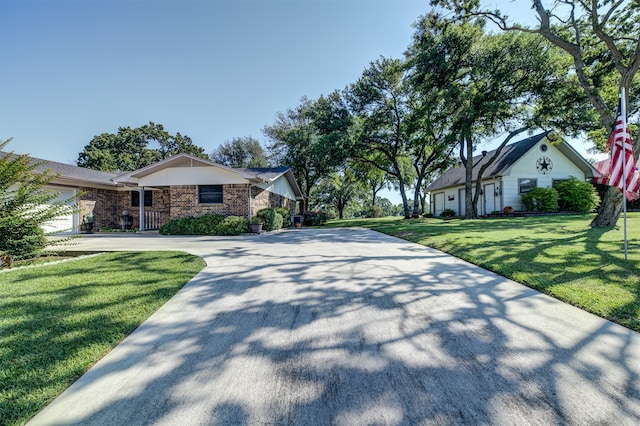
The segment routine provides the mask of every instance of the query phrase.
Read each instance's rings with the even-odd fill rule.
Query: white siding
[[[537,144],[515,163],[511,169],[509,176],[503,176],[504,194],[504,206],[512,206],[515,210],[520,210],[524,209],[519,192],[518,179],[528,178],[537,179],[537,187],[551,187],[554,180],[559,180],[568,179],[574,177],[581,180],[585,179],[584,172],[559,151],[556,147],[544,140]],[[537,160],[543,156],[549,158],[553,164],[551,172],[544,174],[539,172],[536,167]],[[539,148],[544,143],[548,148],[545,153]]]
[[[283,196],[292,200],[296,199],[295,193],[292,188],[285,176],[281,176],[277,179],[269,183],[259,184],[255,186],[279,195]]]
[[[247,184],[249,181],[241,177],[238,173],[214,166],[208,167],[173,167],[161,170],[139,179],[138,186],[160,186],[183,185],[229,184]]]

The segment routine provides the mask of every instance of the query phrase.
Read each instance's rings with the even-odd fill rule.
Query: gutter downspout
[[[139,231],[142,231],[141,232],[145,230],[144,215],[144,187],[138,189],[139,195]]]

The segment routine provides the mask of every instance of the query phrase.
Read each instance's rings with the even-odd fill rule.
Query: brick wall
[[[223,203],[219,204],[198,204],[198,187],[194,185],[171,186],[170,195],[170,215],[171,219],[193,216],[201,216],[207,214],[214,214],[244,216],[246,217],[248,213],[248,202],[247,198],[248,190],[248,185],[242,184],[231,184],[227,185],[223,185]]]
[[[153,191],[152,200],[152,205],[144,208],[148,211],[159,211],[161,216],[161,224],[167,223],[171,219],[209,214],[233,215],[246,217],[248,213],[248,203],[247,196],[250,185],[242,184],[223,185],[223,204],[198,204],[198,187],[194,185],[173,186],[157,191]],[[120,191],[90,188],[79,188],[85,194],[80,197],[80,222],[87,215],[93,212],[94,218],[94,230],[98,231],[102,228],[120,228],[120,218],[124,210],[128,210],[133,220],[133,228],[139,228],[139,207],[131,207],[131,191]],[[252,186],[252,212],[254,216],[260,209],[270,207],[284,207],[289,208],[291,212],[295,212],[296,202],[287,198]]]
[[[104,228],[117,228],[120,215],[126,204],[126,198],[127,192],[122,192],[110,190],[82,187],[78,189],[84,194],[79,197],[81,231],[83,229],[84,217],[92,213],[94,217],[94,231]]]

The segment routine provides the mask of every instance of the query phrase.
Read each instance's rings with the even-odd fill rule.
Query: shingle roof
[[[546,137],[547,133],[542,133],[506,146],[505,146],[499,156],[484,172],[483,178],[489,178],[501,176],[520,158],[540,141]],[[465,184],[465,167],[461,166],[450,168],[425,189],[428,191],[432,191],[443,188]],[[493,155],[498,150],[494,150],[482,155],[474,156],[473,160],[474,164],[473,172],[473,179],[477,179],[477,172]]]
[[[118,175],[118,173],[104,172],[81,167],[42,159],[33,157],[29,157],[31,166],[32,165],[40,163],[34,170],[38,173],[42,173],[49,169],[55,174],[59,175],[60,178],[66,178],[88,182],[99,183],[103,184],[114,185],[112,179]],[[0,151],[0,157],[3,157],[7,155],[16,155]]]
[[[238,168],[237,170],[241,171],[248,174],[251,174],[268,181],[272,180],[280,176],[291,169],[287,167],[277,167],[275,168]]]

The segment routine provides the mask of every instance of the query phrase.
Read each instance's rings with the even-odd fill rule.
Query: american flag
[[[621,191],[625,189],[623,176],[626,176],[626,195],[627,199],[632,200],[640,198],[640,158],[636,164],[634,158],[632,141],[630,132],[626,124],[626,117],[623,116],[622,109],[622,99],[620,96],[618,107],[617,115],[614,128],[609,137],[607,147],[611,149],[611,155],[610,159],[598,163],[597,169],[601,176],[594,179],[594,183],[601,183],[613,186],[618,187]]]

